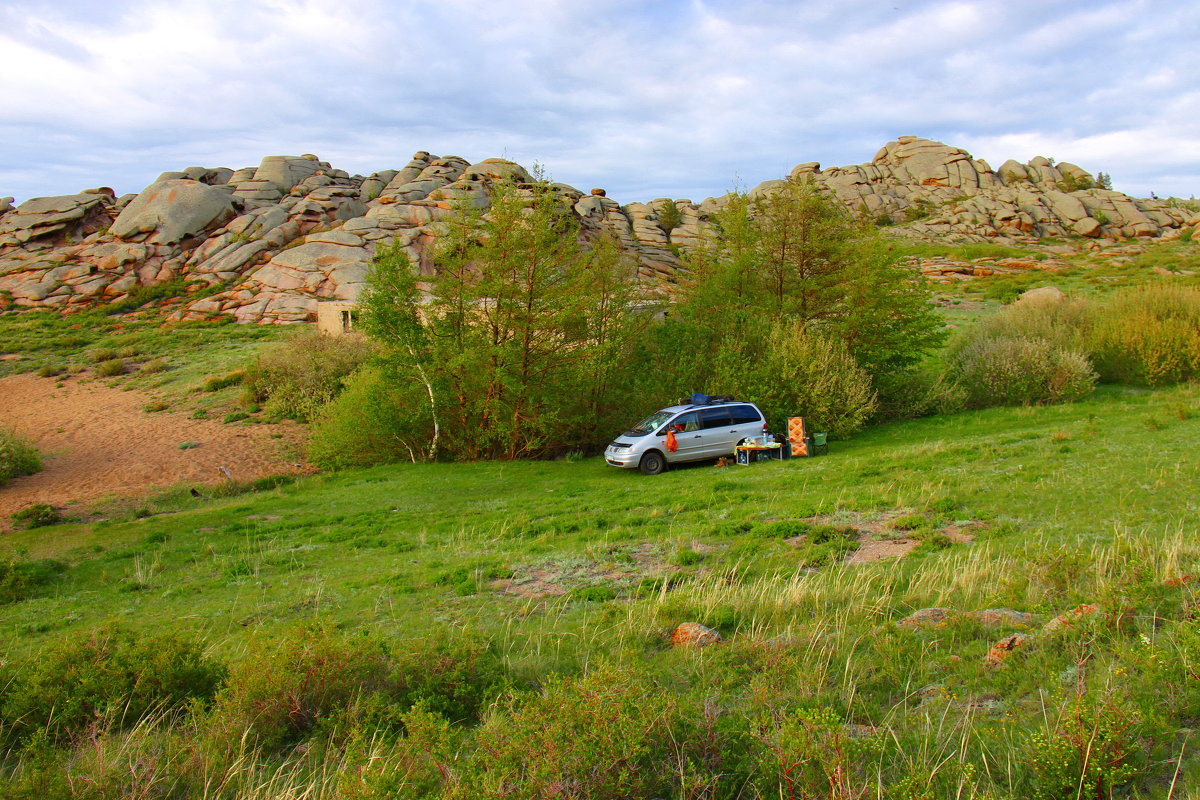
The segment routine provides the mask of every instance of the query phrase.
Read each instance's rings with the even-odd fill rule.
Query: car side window
[[[688,412],[675,418],[666,429],[661,432],[665,433],[667,429],[682,426],[683,432],[689,432],[699,430],[699,418],[697,412]]]
[[[746,405],[737,405],[729,408],[732,416],[732,425],[739,425],[761,422],[762,418],[758,411],[752,406]]]
[[[704,409],[700,412],[703,429],[712,429],[730,426],[731,422],[730,413],[728,407],[721,408]]]

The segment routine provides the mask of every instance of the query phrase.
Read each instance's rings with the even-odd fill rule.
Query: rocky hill
[[[281,323],[312,320],[322,299],[356,300],[377,243],[398,240],[422,272],[429,275],[439,226],[461,200],[487,207],[491,182],[507,178],[523,184],[533,180],[522,166],[499,158],[473,163],[455,156],[438,157],[419,151],[405,167],[354,177],[311,155],[266,157],[259,166],[240,169],[195,167],[163,174],[139,194],[117,197],[105,187],[73,195],[31,199],[14,208],[9,201],[0,201],[0,297],[17,306],[70,309],[124,299],[140,288],[182,280],[196,297],[174,314],[178,319],[201,319],[225,313],[240,322]],[[1024,165],[1009,160],[997,170],[960,149],[917,137],[901,137],[883,147],[869,164],[823,169],[816,162],[797,165],[792,176],[809,176],[856,213],[866,215],[896,235],[943,241],[1031,242],[1043,237],[1099,239],[1177,237],[1186,229],[1200,229],[1200,216],[1157,199],[1139,199],[1096,187],[1097,179],[1078,166],[1037,158]],[[563,184],[553,185],[578,218],[585,238],[608,230],[637,263],[642,281],[669,284],[678,270],[679,254],[701,242],[724,198],[710,198],[701,203],[664,198],[622,205],[595,189],[589,195]],[[752,189],[752,194],[768,193],[779,181],[768,181]]]

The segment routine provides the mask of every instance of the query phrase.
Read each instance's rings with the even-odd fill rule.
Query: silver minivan
[[[610,443],[605,451],[606,463],[623,468],[638,468],[644,474],[651,475],[663,472],[669,464],[715,458],[732,455],[737,445],[747,438],[761,436],[767,427],[763,413],[752,403],[732,400],[710,401],[670,406],[654,413]],[[677,449],[673,452],[667,446],[666,435],[674,429]]]

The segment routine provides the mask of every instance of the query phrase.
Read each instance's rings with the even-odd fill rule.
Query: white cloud
[[[135,191],[161,171],[195,164],[249,166],[268,154],[313,152],[354,173],[399,167],[418,149],[476,159],[499,155],[544,164],[556,179],[584,186],[604,186],[619,199],[720,194],[740,175],[745,184],[779,176],[802,160],[834,165],[867,161],[888,140],[905,133],[940,138],[994,162],[1044,153],[1112,173],[1120,189],[1191,194],[1200,163],[1195,81],[1200,24],[1186,8],[1156,2],[1097,2],[1084,7],[1070,0],[944,1],[693,0],[580,2],[569,0],[314,1],[148,0],[103,3],[77,2],[10,2],[0,14],[0,47],[10,68],[0,72],[0,136],[10,143],[0,155],[0,194],[55,194],[104,183]]]

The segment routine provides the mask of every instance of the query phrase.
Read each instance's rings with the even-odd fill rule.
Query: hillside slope
[[[125,299],[152,285],[202,294],[176,314],[183,320],[231,314],[238,322],[281,323],[313,320],[320,301],[357,299],[377,243],[398,240],[423,274],[432,271],[432,249],[456,202],[487,207],[491,183],[505,178],[526,185],[533,179],[522,166],[499,158],[475,162],[420,152],[404,168],[352,176],[311,155],[266,157],[259,166],[240,169],[195,167],[165,174],[139,194],[117,198],[109,188],[90,189],[76,195],[32,199],[15,208],[0,202],[0,297],[19,307],[75,308]],[[960,149],[907,135],[883,147],[869,164],[823,169],[816,163],[799,164],[791,174],[810,177],[853,211],[894,227],[895,235],[952,241],[1031,242],[1041,237],[1170,238],[1200,227],[1200,215],[1162,200],[1143,200],[1093,187],[1096,179],[1078,166],[1036,158],[1024,165],[1009,160],[997,170]],[[704,241],[723,198],[619,203],[598,189],[587,195],[563,183],[553,185],[581,223],[582,238],[614,234],[648,286],[665,289],[676,277],[680,254]],[[750,193],[768,192],[776,182],[767,181]]]

